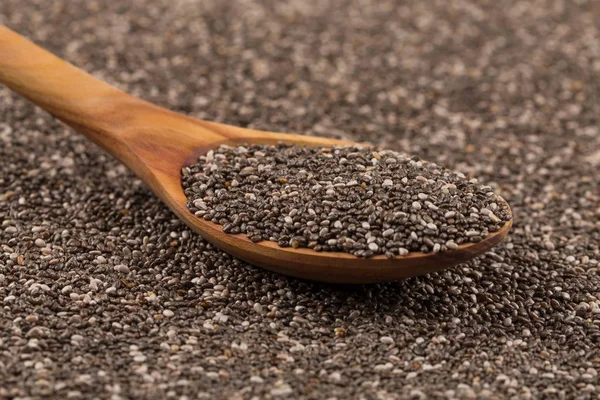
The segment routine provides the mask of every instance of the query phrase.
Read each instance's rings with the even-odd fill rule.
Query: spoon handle
[[[45,50],[3,25],[0,25],[0,82],[31,101],[86,136],[112,154],[120,158],[123,145],[123,137],[118,133],[123,132],[128,111],[153,105],[128,94],[96,78]]]

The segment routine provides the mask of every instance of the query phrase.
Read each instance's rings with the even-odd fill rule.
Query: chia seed
[[[412,153],[486,182],[511,205],[516,220],[508,239],[480,257],[446,270],[396,282],[348,287],[293,279],[252,266],[212,246],[185,226],[145,185],[105,152],[0,84],[0,399],[275,399],[272,390],[294,392],[278,399],[597,399],[600,392],[600,173],[598,7],[595,1],[547,2],[542,0],[402,2],[388,0],[292,1],[257,0],[199,1],[181,0],[71,1],[0,0],[0,22],[130,92],[193,116],[261,130],[298,131],[332,138],[371,142]],[[340,222],[352,232],[362,229],[335,217],[328,229]],[[122,264],[131,269],[127,275],[113,268]],[[409,210],[394,212],[396,218],[408,218]],[[447,184],[442,192],[460,190]],[[492,203],[487,209],[499,215]]]
[[[510,217],[510,212],[505,202],[488,187],[433,164],[412,159],[394,151],[382,150],[374,152],[368,147],[357,146],[313,148],[279,144],[275,146],[257,145],[221,146],[200,157],[198,162],[182,170],[182,182],[190,211],[206,220],[222,225],[225,233],[242,233],[254,242],[270,239],[282,247],[308,247],[318,251],[342,251],[363,258],[382,253],[387,256],[406,255],[406,251],[439,252],[456,249],[460,244],[480,241],[489,233],[498,231]],[[492,203],[496,205],[498,217],[491,213]],[[442,190],[449,186],[456,188],[451,192]],[[419,201],[424,201],[427,207],[423,207]],[[489,211],[477,214],[480,209]]]

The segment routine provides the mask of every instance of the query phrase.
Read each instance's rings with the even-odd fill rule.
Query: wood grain
[[[157,196],[184,222],[210,242],[233,255],[258,266],[287,275],[319,281],[343,283],[368,283],[394,280],[447,268],[468,260],[488,250],[502,240],[509,232],[512,221],[505,224],[501,230],[490,235],[478,243],[462,245],[457,250],[434,254],[414,253],[392,259],[380,255],[367,259],[357,258],[347,253],[315,252],[309,249],[280,248],[276,243],[268,241],[253,243],[243,235],[223,234],[221,227],[196,217],[188,211],[180,180],[180,169],[197,159],[198,153],[227,142],[276,143],[280,141],[310,146],[324,146],[350,143],[326,138],[260,131],[195,119],[173,112],[132,96],[88,74],[46,51],[4,26],[0,26],[0,81],[84,135],[121,161],[146,183]]]

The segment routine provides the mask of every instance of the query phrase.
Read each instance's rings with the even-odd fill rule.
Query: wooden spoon
[[[180,181],[181,168],[194,162],[200,154],[223,143],[240,142],[273,144],[283,142],[311,146],[323,146],[351,144],[343,141],[316,137],[259,131],[191,118],[154,105],[114,88],[51,54],[4,26],[0,26],[0,81],[87,137],[123,163],[147,184],[152,190],[177,216],[209,242],[231,254],[255,265],[287,275],[321,281],[343,283],[368,283],[386,281],[427,273],[452,266],[470,259],[488,250],[506,236],[512,224],[512,220],[480,242],[461,245],[458,249],[439,253],[410,253],[406,256],[389,259],[381,255],[366,259],[339,252],[318,252],[308,249],[282,248],[272,241],[253,243],[242,234],[233,235],[223,233],[220,226],[196,217],[186,208],[186,199]]]

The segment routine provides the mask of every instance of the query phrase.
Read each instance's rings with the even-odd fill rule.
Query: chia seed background
[[[2,86],[0,92],[0,398],[305,398],[309,399],[500,398],[599,398],[600,326],[600,129],[600,4],[592,1],[315,1],[225,1],[157,0],[121,2],[3,0],[0,4],[0,21],[99,77],[155,103],[198,117],[256,128],[364,140],[423,157],[491,184],[514,208],[515,226],[508,240],[489,254],[445,272],[389,284],[343,287],[290,279],[254,268],[215,249],[185,228],[138,179],[99,149]]]

